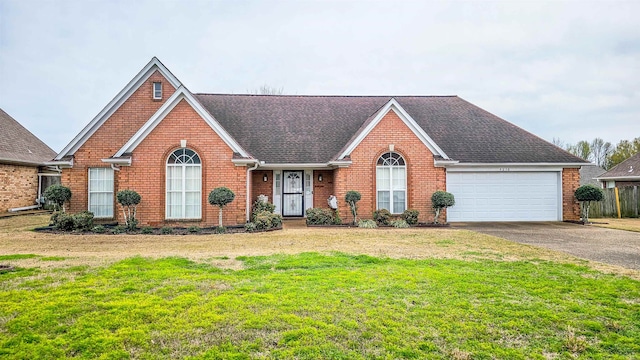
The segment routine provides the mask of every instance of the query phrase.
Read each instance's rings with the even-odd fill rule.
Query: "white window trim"
[[[110,168],[92,167],[88,168],[87,187],[88,191],[87,204],[87,210],[91,212],[91,195],[94,194],[105,194],[103,193],[111,194],[110,201],[111,199],[111,215],[103,216],[97,216],[94,212],[94,218],[99,219],[110,219],[115,217],[115,208],[114,201],[115,183],[114,185],[115,177],[114,170]],[[111,173],[112,191],[91,191],[91,169],[98,169],[105,170]]]
[[[153,82],[153,89],[152,87],[153,95],[153,99],[156,100],[161,100],[162,98],[162,82]],[[160,89],[156,89],[156,86],[160,87],[158,88]]]
[[[202,163],[194,164],[188,164],[184,163],[176,164],[169,164],[168,162],[171,156],[175,151],[171,153],[167,159],[165,171],[165,220],[197,220],[202,219]],[[200,195],[199,200],[199,205],[200,207],[198,216],[192,217],[188,217],[184,216],[186,213],[186,194],[197,192],[195,191],[186,191],[186,167],[198,167],[200,170],[199,174],[200,176],[200,186],[198,191]],[[181,168],[181,178],[182,182],[181,189],[181,206],[182,210],[181,212],[183,216],[180,217],[169,217],[169,196],[170,192],[168,188],[169,177],[168,179],[168,167]],[[188,149],[193,151],[198,157],[200,159],[198,153],[191,149]],[[171,191],[171,193],[176,193],[179,191]]]
[[[408,206],[407,169],[406,163],[406,159],[400,154],[396,152],[391,152],[397,154],[403,158],[405,165],[376,165],[376,172],[375,176],[376,180],[376,210],[380,210],[379,206],[379,202],[378,195],[379,191],[389,191],[389,211],[393,214],[400,214],[403,212],[395,212],[394,206],[393,195],[394,190],[393,187],[393,168],[402,168],[404,171],[404,190],[405,195],[404,200],[404,209],[406,210]],[[384,168],[389,169],[389,189],[380,189],[379,186],[378,176],[377,174],[379,168]],[[376,161],[376,164],[379,158],[388,153],[386,152],[381,154]]]

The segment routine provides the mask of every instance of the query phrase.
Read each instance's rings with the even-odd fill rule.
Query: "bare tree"
[[[558,147],[565,149],[565,145],[564,141],[563,141],[559,138],[553,137],[552,142],[552,144],[556,145]]]
[[[592,156],[592,152],[591,147],[589,142],[583,140],[576,143],[578,144],[572,145],[568,145],[567,147],[567,151],[583,159],[590,161]]]
[[[593,160],[597,165],[601,167],[606,168],[607,163],[609,155],[613,151],[612,146],[610,142],[606,142],[600,138],[595,138],[590,144],[591,153],[592,153]]]
[[[266,84],[265,84],[256,89],[252,91],[249,91],[250,94],[263,95],[283,95],[284,91],[283,87],[278,88],[272,87]]]

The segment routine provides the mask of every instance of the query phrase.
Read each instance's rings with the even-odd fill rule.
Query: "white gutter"
[[[111,158],[101,159],[102,162],[113,165],[112,166],[113,169],[114,165],[119,165],[130,166],[132,161],[130,156],[126,158]]]
[[[254,166],[250,168],[247,169],[246,184],[246,221],[249,222],[250,220],[250,213],[251,199],[250,188],[251,172],[256,169],[257,169],[260,163],[258,160],[254,160],[255,162]]]

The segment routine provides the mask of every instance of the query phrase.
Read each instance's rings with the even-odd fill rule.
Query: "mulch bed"
[[[187,228],[181,227],[172,228],[172,233],[167,234],[163,234],[161,228],[154,228],[149,232],[143,233],[140,228],[136,231],[123,231],[120,233],[113,233],[114,225],[105,225],[105,230],[103,233],[99,233],[91,231],[64,231],[56,229],[52,226],[40,227],[33,230],[39,232],[57,234],[88,235],[205,235],[220,234],[216,232],[216,227],[208,227],[200,228],[199,231],[191,231]],[[233,226],[226,226],[225,234],[247,233],[243,225],[235,225]],[[264,230],[257,230],[250,233],[268,232],[271,231],[281,230],[282,226]]]

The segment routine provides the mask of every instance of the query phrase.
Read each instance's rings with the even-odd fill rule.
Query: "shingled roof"
[[[306,96],[195,94],[196,98],[237,141],[241,146],[258,159],[270,163],[326,163],[335,158],[365,122],[369,120],[391,99],[395,99],[449,157],[462,163],[585,163],[587,162],[522,129],[456,96]]]
[[[636,153],[636,154],[627,159],[614,167],[610,170],[604,173],[597,177],[599,179],[640,179],[640,153]]]
[[[0,163],[12,163],[34,165],[41,165],[46,161],[50,161],[56,156],[56,152],[49,147],[4,111],[0,108],[0,132],[3,136],[0,136]]]

